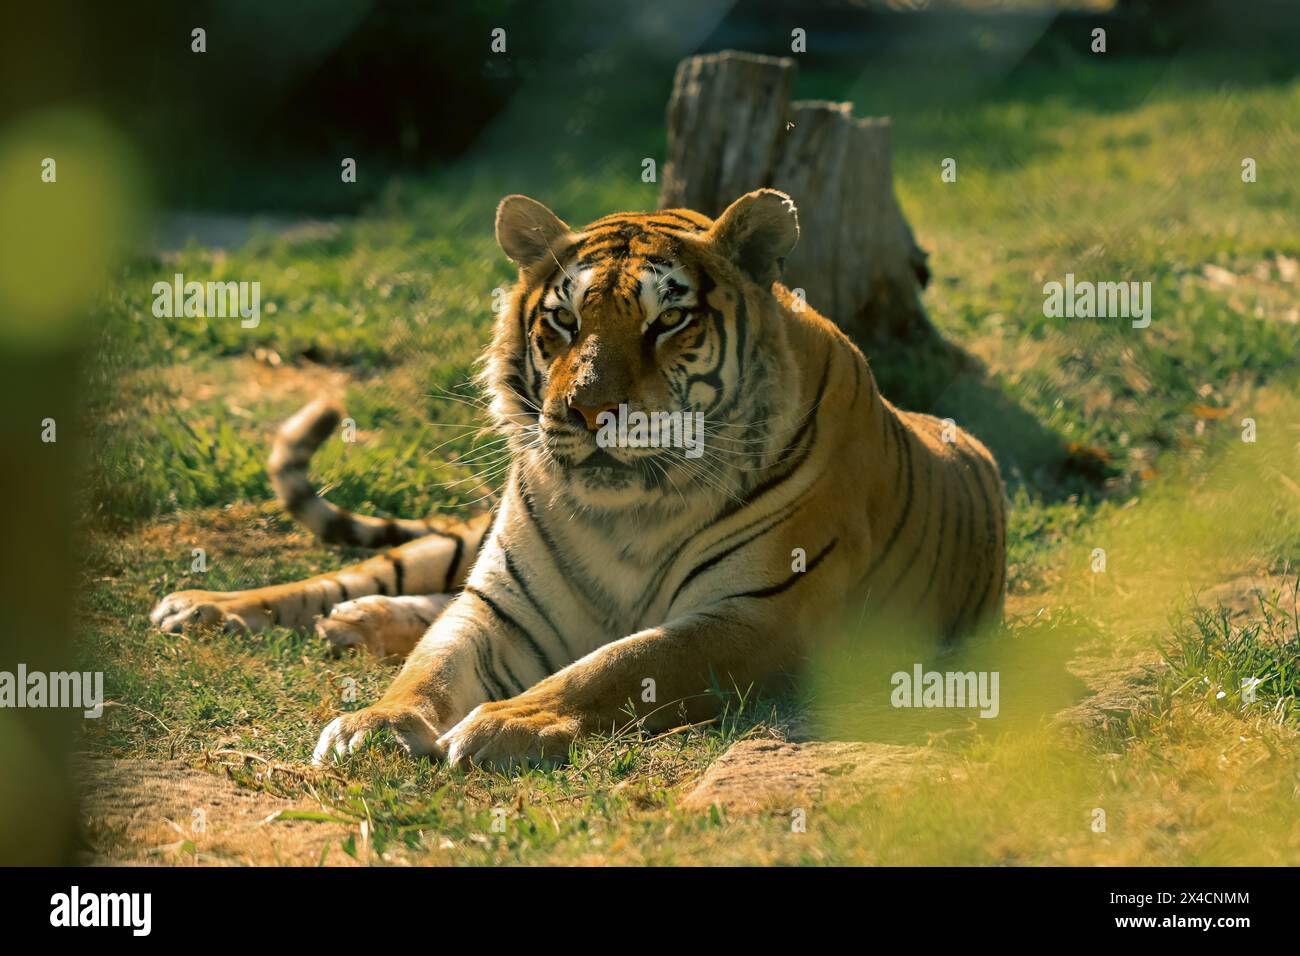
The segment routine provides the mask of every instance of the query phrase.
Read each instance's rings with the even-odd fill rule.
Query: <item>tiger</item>
[[[327,399],[311,403],[281,428],[270,458],[271,478],[284,507],[325,541],[384,549],[368,561],[303,581],[242,592],[183,592],[165,597],[152,614],[169,631],[197,622],[239,631],[311,624],[336,647],[358,646],[405,660],[380,700],[334,718],[321,732],[311,757],[316,764],[343,759],[381,739],[454,766],[564,761],[577,740],[638,721],[650,732],[716,717],[724,688],[788,685],[845,615],[897,615],[948,639],[1000,621],[1006,587],[1006,498],[997,464],[985,445],[947,419],[901,410],[882,397],[865,355],[838,327],[780,281],[799,234],[797,206],[780,190],[760,189],[738,198],[715,219],[685,208],[609,215],[575,231],[542,203],[519,194],[505,197],[496,211],[496,239],[519,273],[496,317],[480,373],[492,426],[506,437],[511,463],[492,513],[458,523],[373,518],[347,513],[316,494],[307,474],[311,456],[337,425],[342,411]],[[690,416],[699,425],[699,446],[612,439],[608,424],[636,412]]]

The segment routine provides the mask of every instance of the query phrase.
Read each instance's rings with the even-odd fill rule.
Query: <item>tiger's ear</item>
[[[509,258],[521,267],[526,268],[549,255],[571,232],[568,226],[544,205],[526,196],[516,194],[505,197],[498,205],[496,219],[496,237],[499,245]]]
[[[744,195],[731,204],[715,221],[710,236],[716,248],[756,282],[766,285],[779,277],[783,260],[795,246],[799,237],[798,214],[793,200],[785,193],[772,189],[760,189]]]

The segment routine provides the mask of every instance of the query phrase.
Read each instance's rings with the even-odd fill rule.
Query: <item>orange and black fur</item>
[[[835,325],[795,298],[776,278],[798,235],[797,213],[788,196],[763,189],[738,199],[715,221],[687,209],[614,215],[575,231],[531,198],[508,196],[498,209],[497,240],[519,268],[519,281],[497,319],[483,377],[496,427],[508,437],[514,460],[492,520],[456,527],[350,517],[318,497],[306,481],[307,460],[339,418],[329,403],[311,405],[283,428],[271,462],[276,489],[290,510],[326,539],[390,548],[369,562],[303,582],[235,593],[183,592],[160,603],[154,619],[172,629],[194,620],[244,628],[312,622],[332,641],[406,655],[404,666],[381,701],[332,721],[319,737],[316,760],[355,750],[386,726],[407,749],[457,762],[563,757],[574,737],[625,721],[629,701],[654,724],[709,713],[714,684],[749,686],[794,671],[849,607],[953,635],[998,619],[1005,586],[1005,500],[996,465],[985,447],[949,422],[898,410],[880,395],[865,358]],[[691,416],[700,423],[702,452],[600,442],[600,424],[617,411]]]

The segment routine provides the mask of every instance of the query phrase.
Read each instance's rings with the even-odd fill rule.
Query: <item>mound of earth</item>
[[[315,804],[287,799],[237,785],[231,779],[172,761],[83,758],[75,766],[83,798],[82,816],[86,846],[84,862],[91,865],[317,865],[342,865],[355,863],[339,846],[354,828],[336,823],[278,819],[283,811],[321,812]]]
[[[814,741],[798,743],[773,740],[747,740],[736,743],[714,763],[678,806],[690,811],[703,810],[715,804],[733,812],[786,811],[818,801],[832,786],[838,796],[904,785],[917,778],[960,777],[961,771],[946,754],[936,749],[876,743],[837,741]]]

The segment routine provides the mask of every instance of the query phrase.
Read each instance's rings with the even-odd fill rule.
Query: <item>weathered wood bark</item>
[[[668,145],[659,208],[686,207],[714,217],[738,196],[767,184],[775,153],[784,134],[795,66],[791,59],[729,52],[695,56],[683,60],[677,69],[668,109]]]
[[[808,303],[834,320],[865,349],[884,340],[930,339],[936,337],[919,298],[929,277],[925,253],[918,247],[894,195],[890,155],[890,128],[888,119],[853,119],[851,103],[789,102],[794,61],[730,51],[687,58],[679,65],[668,110],[668,153],[659,207],[685,206],[715,216],[740,194],[768,185],[791,194],[799,210],[801,237],[786,265],[785,282],[793,288],[803,288]]]

